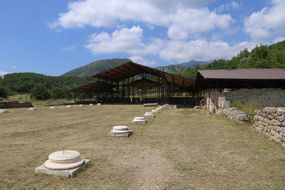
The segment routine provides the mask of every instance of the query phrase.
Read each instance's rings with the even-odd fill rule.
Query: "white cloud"
[[[143,54],[151,55],[155,55],[159,54],[159,53],[164,46],[165,46],[166,40],[163,40],[159,38],[153,38],[151,41],[144,45],[144,49],[142,49],[138,52],[136,53],[138,54],[145,55]]]
[[[0,71],[0,77],[3,78],[4,76],[4,75],[8,74],[8,72]]]
[[[94,54],[108,54],[125,52],[131,54],[133,54],[140,51],[140,49],[144,48],[144,45],[141,40],[143,29],[139,26],[134,26],[131,28],[123,28],[119,30],[115,30],[111,35],[105,32],[100,33],[91,35],[91,36],[87,45],[85,46]]]
[[[14,65],[11,66],[12,69],[16,69],[18,67]]]
[[[231,1],[231,2],[220,5],[217,9],[218,12],[225,12],[229,11],[233,9],[237,9],[241,7],[240,6],[236,1]]]
[[[111,0],[107,1],[97,0],[85,0],[83,1],[73,2],[69,3],[68,7],[68,11],[60,14],[58,20],[55,22],[50,24],[51,28],[61,27],[66,28],[82,27],[87,26],[100,27],[104,27],[111,26],[120,21],[141,21],[153,24],[157,23],[161,24],[166,22],[163,16],[162,11],[154,6],[150,3],[146,1],[130,0]]]
[[[284,36],[285,34],[285,1],[283,0],[272,0],[271,5],[266,7],[259,11],[252,13],[245,21],[245,29],[248,34],[255,40],[260,40],[272,37],[273,36]]]
[[[238,53],[241,50],[245,48],[251,49],[257,44],[249,42],[242,42],[235,45],[231,46],[227,43],[222,41],[216,41],[196,40],[187,42],[183,41],[169,41],[164,49],[161,50],[160,55],[161,58],[170,62],[178,63],[185,62],[191,60],[198,60],[205,61],[223,58],[227,59]]]
[[[60,14],[56,22],[49,24],[50,28],[56,28],[60,27],[67,28],[72,28],[88,26],[92,26],[97,28],[102,27],[115,27],[118,23],[127,21],[142,22],[146,24],[151,25],[166,27],[168,30],[169,37],[176,39],[182,39],[186,38],[191,34],[207,32],[216,28],[223,29],[228,29],[231,24],[232,24],[233,20],[231,16],[226,14],[218,14],[214,11],[211,11],[207,8],[201,8],[200,6],[204,5],[210,2],[210,0],[176,0],[178,1],[152,0],[141,1],[139,0],[111,0],[107,1],[95,0],[86,0],[82,1],[69,3],[68,11]]]
[[[220,6],[213,10],[204,7],[213,0],[147,0],[143,1],[139,0],[110,0],[106,1],[96,0],[82,0],[69,3],[67,11],[60,14],[55,22],[50,24],[51,28],[57,29],[66,28],[75,28],[89,26],[102,29],[107,28],[117,28],[112,32],[98,32],[91,35],[86,46],[93,54],[102,54],[125,53],[134,61],[143,64],[150,65],[155,63],[149,60],[149,55],[155,55],[171,63],[178,63],[188,61],[192,59],[201,60],[210,60],[224,58],[230,58],[244,48],[252,49],[256,44],[251,42],[243,42],[233,45],[223,41],[223,37],[219,37],[222,31],[223,36],[230,31],[235,31],[233,25],[235,21],[230,14],[223,13],[233,9],[237,9],[241,6],[234,0]],[[275,4],[281,4],[281,0],[274,0],[271,7],[266,8],[253,14],[246,20],[247,32],[251,34],[256,33],[260,36],[266,36],[271,34],[273,26],[277,26],[281,22],[271,23],[271,28],[266,28],[262,22],[265,17],[275,11]],[[163,39],[156,37],[149,36],[144,39],[143,30],[141,26],[145,26],[151,29],[158,26],[163,28],[162,37],[167,31],[167,37]],[[133,23],[141,25],[126,28],[126,23]],[[205,34],[210,34],[210,40],[205,38]],[[280,16],[276,19],[283,22]],[[258,24],[262,25],[259,28]],[[278,13],[282,15],[285,13]],[[280,34],[281,37],[285,35]]]
[[[155,63],[154,61],[150,61],[145,59],[144,57],[138,55],[134,55],[130,57],[129,58],[129,59],[136,63],[137,63],[149,66],[152,65],[156,64]]]
[[[111,34],[104,32],[97,34],[96,33],[90,36],[89,42],[85,47],[90,50],[93,54],[102,54],[123,53],[127,53],[131,55],[154,55],[159,53],[166,42],[159,38],[153,38],[147,43],[143,43],[142,39],[143,33],[143,29],[139,26],[134,26],[130,28],[123,28],[119,30],[116,30]]]
[[[167,0],[147,0],[143,1],[139,0],[110,0],[106,1],[98,0],[81,0],[83,1],[70,2],[68,5],[68,11],[64,13],[60,13],[57,21],[49,24],[49,28],[55,28],[59,26],[64,28],[81,27],[88,25],[96,27],[102,27],[111,25],[118,21],[128,21],[126,20],[142,21],[147,23],[152,24],[160,25],[167,24],[167,14],[174,11],[179,9],[196,8],[203,6],[207,4],[213,0]]]
[[[233,22],[234,21],[231,16],[226,14],[222,15],[218,15],[216,12],[212,12],[207,9],[208,8],[204,8],[202,9],[196,9],[178,10],[175,14],[171,15],[170,20],[171,23],[169,28],[168,29],[168,36],[172,39],[186,39],[188,38],[190,34],[203,33],[208,32],[216,28],[224,30],[228,29]]]
[[[186,8],[197,8],[202,7],[208,4],[214,0],[144,0],[152,4],[156,7],[163,10],[168,11],[175,10],[173,9]]]
[[[238,53],[241,50],[245,48],[251,49],[257,44],[249,42],[242,42],[232,46],[225,42],[220,40],[216,41],[198,40],[170,40],[155,38],[152,39],[148,42],[144,43],[142,40],[143,33],[143,29],[139,26],[134,26],[130,28],[124,28],[117,30],[110,34],[104,32],[97,34],[93,34],[90,38],[89,43],[85,46],[94,54],[103,54],[122,53],[126,53],[130,55],[130,59],[138,63],[148,65],[152,65],[155,63],[152,61],[146,60],[144,56],[152,55],[156,55],[165,60],[172,63],[179,63],[188,61],[193,59],[206,61],[210,60],[223,58],[227,59]]]
[[[285,36],[281,37],[278,37],[273,40],[274,43],[280,42],[285,40]]]

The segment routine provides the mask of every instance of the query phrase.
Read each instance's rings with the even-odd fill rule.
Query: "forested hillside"
[[[108,70],[112,68],[128,62],[131,61],[128,59],[110,59],[106,60],[103,60],[95,61],[91,63],[80,67],[72,70],[62,75],[62,76],[67,77],[65,76],[82,77],[89,77],[101,72]]]
[[[239,54],[233,57],[229,60],[219,59],[221,60],[215,60],[210,63],[201,65],[197,65],[193,68],[187,69],[178,74],[183,76],[192,78],[197,74],[197,70],[208,69],[231,69],[264,68],[285,68],[285,41],[283,41],[278,43],[270,45],[262,45],[255,47],[251,52],[246,49],[242,50]]]
[[[271,45],[261,45],[256,47],[250,52],[246,49],[242,51],[231,59],[229,60],[216,60],[209,64],[208,64],[201,66],[201,69],[229,69],[250,68],[285,68],[285,41],[284,41]]]
[[[47,97],[62,98],[69,97],[70,95],[68,89],[90,82],[91,78],[87,77],[56,77],[48,76],[40,74],[32,73],[14,73],[12,74],[7,74],[4,78],[0,78],[0,89],[5,90],[9,94],[15,94],[32,93],[36,89],[40,89],[43,91],[49,92],[48,93]]]

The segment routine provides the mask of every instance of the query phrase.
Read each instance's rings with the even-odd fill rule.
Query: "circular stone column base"
[[[51,154],[50,154],[48,158],[49,158],[44,164],[45,167],[49,169],[56,170],[64,170],[69,169],[76,168],[84,164],[84,160],[80,157],[80,153],[76,151],[70,150],[64,150],[62,151],[58,151]]]
[[[109,136],[120,137],[128,137],[132,135],[132,131],[126,126],[120,125],[116,126],[115,125],[109,134]]]

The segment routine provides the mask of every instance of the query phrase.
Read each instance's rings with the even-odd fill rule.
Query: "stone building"
[[[195,87],[203,91],[204,100],[201,102],[203,107],[211,113],[215,113],[228,115],[233,118],[246,119],[242,113],[234,108],[230,108],[230,103],[238,101],[242,103],[259,104],[263,106],[281,106],[285,107],[285,69],[238,69],[234,70],[199,70],[195,82]]]

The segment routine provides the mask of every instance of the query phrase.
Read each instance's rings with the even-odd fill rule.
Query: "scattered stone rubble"
[[[243,112],[233,107],[231,108],[227,108],[223,109],[223,114],[230,119],[237,121],[249,121],[249,117]]]
[[[257,112],[254,118],[255,123],[253,126],[254,128],[268,136],[275,140],[279,142],[284,146],[285,146],[285,108],[283,107],[267,107],[257,111]]]
[[[208,97],[206,101],[206,109],[211,113],[216,113],[220,115],[224,115],[228,118],[237,121],[249,121],[249,118],[246,113],[243,112],[233,107],[230,107],[230,103],[225,96],[220,96],[218,97],[212,96],[212,98],[210,98]],[[217,106],[215,106],[215,102],[214,104],[215,98],[217,101]]]

